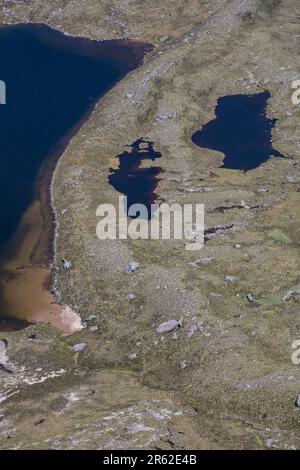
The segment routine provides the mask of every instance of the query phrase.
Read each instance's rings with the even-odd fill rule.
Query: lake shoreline
[[[112,91],[117,84],[121,82],[123,78],[133,72],[142,65],[146,55],[153,50],[153,45],[133,40],[127,40],[118,39],[114,40],[94,41],[97,42],[101,42],[118,44],[122,45],[123,44],[139,47],[141,51],[145,53],[136,55],[136,65],[134,69],[125,74],[94,103],[92,104],[90,108],[75,127],[65,139],[65,145],[63,144],[63,149],[56,157],[51,174],[48,187],[48,196],[49,212],[51,215],[51,219],[53,228],[50,233],[52,233],[49,260],[50,277],[51,287],[54,293],[56,292],[56,273],[55,269],[56,243],[58,232],[58,220],[54,200],[54,182],[56,174],[56,170],[60,160],[63,156],[65,151],[73,138],[79,131],[89,120],[93,114],[96,107],[100,106],[105,99],[108,93]],[[77,314],[80,320],[81,322],[80,316]],[[76,37],[71,35],[70,35],[72,37]]]

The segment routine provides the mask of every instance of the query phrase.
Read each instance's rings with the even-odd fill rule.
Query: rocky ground
[[[299,131],[300,107],[291,103],[292,81],[300,78],[299,61],[300,12],[297,0],[225,0],[203,1],[163,0],[156,2],[130,1],[15,1],[1,1],[0,17],[1,23],[43,22],[69,33],[98,39],[130,37],[152,42],[156,46],[141,68],[131,73],[101,100],[90,118],[73,139],[61,158],[54,177],[53,199],[58,221],[56,282],[61,301],[80,313],[87,326],[80,332],[66,337],[48,325],[36,325],[14,333],[1,333],[0,352],[0,448],[176,448],[271,448],[300,449],[300,410],[294,406],[295,397],[300,391],[299,367],[291,362],[292,342],[300,338],[299,307],[300,296],[299,227],[300,206]],[[125,146],[141,136],[155,142],[155,149],[163,153],[159,163],[164,170],[156,192],[168,202],[205,203],[205,227],[232,227],[217,231],[199,252],[185,251],[184,241],[99,241],[96,236],[96,207],[103,202],[117,202],[118,194],[107,182],[108,171]],[[214,116],[215,103],[219,96],[241,93],[255,93],[266,89],[271,93],[267,115],[278,118],[273,134],[273,147],[289,158],[275,158],[246,174],[220,168],[223,154],[195,147],[190,136]],[[183,327],[168,333],[156,333],[156,327],[163,322],[181,318]],[[126,266],[137,261],[141,267],[132,273],[126,273]],[[63,257],[73,263],[66,272],[60,261]],[[247,300],[248,293],[253,294],[254,302]]]

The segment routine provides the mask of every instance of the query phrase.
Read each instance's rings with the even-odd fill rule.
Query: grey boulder
[[[181,326],[180,322],[177,322],[179,321],[172,319],[174,320],[170,320],[159,325],[156,330],[157,333],[165,333],[173,331],[176,329],[180,326]]]
[[[131,273],[134,272],[140,268],[140,264],[136,262],[133,262],[131,263],[127,266],[126,271],[127,273]]]
[[[72,263],[69,261],[65,259],[62,259],[63,265],[64,270],[69,270],[71,267]]]
[[[86,343],[82,342],[83,343],[78,343],[73,346],[73,350],[76,352],[83,352],[87,345]]]

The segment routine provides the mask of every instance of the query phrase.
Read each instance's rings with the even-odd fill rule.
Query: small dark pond
[[[219,97],[215,111],[216,118],[204,125],[201,130],[194,133],[191,140],[200,147],[215,150],[223,153],[225,156],[222,167],[229,169],[233,169],[247,171],[256,168],[271,157],[284,157],[281,153],[273,149],[271,132],[277,120],[268,118],[266,114],[267,105],[271,94],[267,91],[252,95],[238,95]]]
[[[154,161],[161,157],[161,153],[154,150],[154,143],[140,138],[128,146],[131,151],[125,151],[116,157],[119,159],[119,167],[116,169],[110,169],[109,182],[116,190],[127,196],[127,208],[134,204],[142,204],[146,206],[148,213],[148,218],[151,218],[151,206],[157,198],[155,190],[159,180],[157,177],[162,171],[162,167],[157,167],[141,168],[140,166],[143,160],[150,160]],[[140,215],[138,213],[136,217]]]

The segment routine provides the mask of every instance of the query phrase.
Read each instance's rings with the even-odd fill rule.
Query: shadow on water
[[[10,317],[0,317],[0,331],[7,332],[9,332],[21,330],[31,325],[31,323],[24,320],[19,319]]]
[[[215,150],[223,153],[225,156],[222,167],[229,169],[248,171],[256,168],[271,157],[278,157],[285,158],[282,154],[273,148],[272,143],[272,129],[275,125],[277,119],[269,119],[266,114],[267,105],[270,97],[269,90],[264,92],[252,95],[241,95],[225,96],[218,99],[215,111],[216,118],[204,125],[201,130],[194,133],[191,140],[200,147]]]
[[[150,160],[154,161],[161,157],[161,153],[154,150],[154,142],[144,140],[140,138],[128,146],[132,149],[117,156],[119,160],[119,167],[116,169],[110,169],[111,173],[108,178],[109,183],[118,191],[127,196],[127,206],[128,210],[133,204],[142,204],[147,208],[149,220],[151,217],[151,206],[157,199],[157,194],[154,192],[159,181],[157,177],[162,171],[162,167],[157,167],[141,168],[140,166],[143,160]],[[129,217],[136,218],[139,214]],[[127,215],[129,215],[127,210]]]
[[[48,265],[52,258],[54,225],[50,202],[50,183],[57,160],[73,135],[88,117],[97,101],[119,80],[142,63],[144,55],[152,49],[150,45],[132,41],[96,41],[68,36],[45,25],[27,24],[0,27],[1,78],[6,84],[6,104],[0,106],[0,215],[1,219],[0,236],[0,319],[14,317],[31,321],[43,317],[43,321],[49,321],[49,311],[54,318],[59,315],[52,296],[47,291],[47,297],[43,293],[50,284]]]

